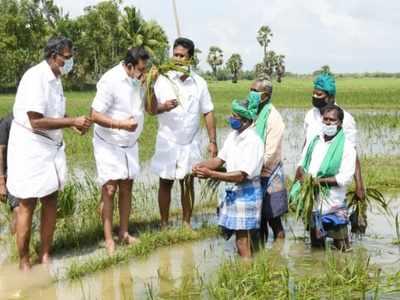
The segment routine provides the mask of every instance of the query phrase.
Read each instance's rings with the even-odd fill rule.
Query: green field
[[[400,107],[400,79],[396,78],[337,78],[337,102],[346,109],[360,109],[371,111],[379,109],[398,111]],[[311,76],[302,78],[285,78],[283,82],[274,84],[273,103],[279,108],[309,108],[311,104],[311,95],[313,87]],[[218,128],[226,126],[225,117],[230,114],[230,104],[232,99],[244,99],[248,92],[251,81],[241,81],[236,84],[226,81],[222,82],[210,82],[208,86],[214,102]],[[81,162],[86,167],[93,166],[93,161],[90,135],[81,138],[67,130],[65,137],[67,148],[67,154],[70,161]],[[67,105],[67,112],[69,116],[85,115],[89,114],[91,103],[95,95],[95,91],[78,92],[66,91]],[[140,156],[142,161],[150,158],[154,150],[157,122],[155,117],[148,116],[145,121],[145,128],[140,140]],[[12,110],[12,105],[15,96],[11,94],[2,94],[0,98],[0,117]],[[390,116],[377,122],[391,123],[398,127],[397,117]],[[361,120],[367,123],[372,120],[365,118]]]

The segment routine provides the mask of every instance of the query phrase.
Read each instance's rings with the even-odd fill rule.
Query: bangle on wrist
[[[111,118],[111,124],[110,128],[113,129],[113,120]]]
[[[209,142],[211,144],[215,144],[216,146],[217,143],[215,139],[210,139]]]

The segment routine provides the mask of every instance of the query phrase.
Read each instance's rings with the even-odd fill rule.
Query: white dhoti
[[[97,180],[100,185],[104,185],[108,180],[117,180],[134,179],[139,175],[140,171],[138,145],[136,142],[130,146],[123,147],[109,143],[95,134],[94,135],[93,142],[94,154],[98,176]]]
[[[159,134],[157,135],[156,148],[155,153],[151,161],[151,170],[160,177],[164,179],[168,179],[172,180],[177,179],[183,179],[188,174],[192,173],[192,167],[202,159],[201,155],[200,132],[199,129],[195,136],[191,142],[186,144],[179,144]]]
[[[57,142],[32,132],[28,129],[21,126],[13,122],[10,132],[10,136],[8,146],[7,163],[8,169],[7,188],[10,193],[19,199],[36,198],[41,198],[50,194],[63,188],[66,180],[67,172],[66,158],[64,150],[65,147],[63,143],[57,143]]]

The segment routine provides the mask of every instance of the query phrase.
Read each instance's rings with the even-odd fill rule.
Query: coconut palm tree
[[[219,47],[213,46],[211,48],[210,46],[209,52],[207,58],[207,60],[208,64],[211,66],[213,73],[215,79],[217,74],[217,67],[223,64],[223,54],[222,50]]]
[[[232,81],[233,83],[237,83],[239,73],[243,65],[241,57],[239,54],[232,54],[230,58],[228,60],[226,64],[227,68],[229,69],[232,74]]]

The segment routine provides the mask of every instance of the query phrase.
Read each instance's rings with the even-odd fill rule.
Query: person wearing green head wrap
[[[336,92],[336,84],[334,75],[326,73],[322,73],[315,78],[313,83],[314,87],[312,98],[312,104],[314,107],[307,112],[305,118],[304,122],[305,138],[304,145],[311,140],[317,135],[319,135],[323,127],[322,116],[322,111],[328,104],[335,104]],[[353,145],[355,148],[357,143],[357,130],[355,121],[351,114],[344,110],[344,117],[342,127],[347,138]],[[355,179],[356,193],[359,199],[363,200],[365,197],[365,190],[361,172],[361,166],[357,155],[356,166],[356,170],[354,178]]]
[[[285,232],[280,217],[288,211],[288,207],[287,192],[285,186],[285,181],[282,162],[283,156],[283,138],[285,125],[281,116],[272,103],[272,95],[273,87],[271,81],[264,79],[257,79],[250,85],[250,93],[255,92],[260,94],[260,102],[255,123],[255,129],[263,140],[264,144],[264,158],[263,167],[261,173],[261,182],[263,189],[263,203],[260,230],[254,233],[252,237],[254,245],[263,247],[268,239],[268,225],[272,228],[274,239],[281,239],[285,237]]]
[[[263,163],[264,146],[262,140],[252,125],[257,113],[260,97],[256,94],[251,94],[246,101],[233,100],[232,105],[232,115],[229,119],[230,126],[233,129],[224,142],[223,146],[216,157],[200,163],[194,166],[192,170],[193,174],[200,178],[208,178],[213,185],[215,181],[221,181],[225,182],[225,193],[222,195],[219,207],[218,223],[228,240],[234,233],[236,236],[236,245],[240,256],[247,258],[251,257],[252,253],[250,238],[251,231],[257,230],[260,226],[262,199],[262,190],[260,178],[260,174]],[[227,171],[221,171],[224,164]]]

